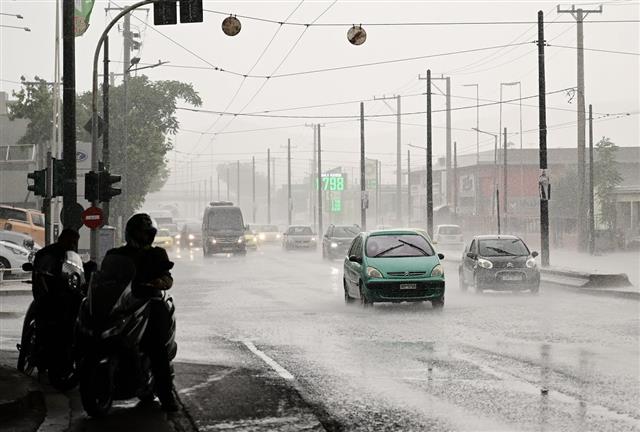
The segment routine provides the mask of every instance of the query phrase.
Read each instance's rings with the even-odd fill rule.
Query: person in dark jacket
[[[122,247],[111,249],[106,255],[114,254],[129,257],[135,263],[136,273],[132,285],[133,294],[138,298],[149,299],[161,299],[162,291],[170,289],[174,283],[170,271],[173,265],[164,249],[151,246],[157,232],[155,223],[148,214],[140,213],[132,216],[126,224],[125,233],[126,244]],[[155,390],[164,411],[177,411],[178,407],[173,388],[173,370],[170,362],[175,356],[178,347],[173,339],[175,332],[175,322],[172,309],[165,301],[150,301],[149,322],[142,341],[142,348],[149,356],[155,383]]]

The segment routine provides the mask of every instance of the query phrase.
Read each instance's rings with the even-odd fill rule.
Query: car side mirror
[[[29,262],[25,263],[21,267],[24,272],[32,272],[34,268],[33,264]]]
[[[540,254],[536,251],[532,251],[534,252],[531,252],[531,256],[534,258],[535,258]]]
[[[441,253],[438,253],[437,255],[440,260],[443,260],[445,257],[445,255]]]
[[[363,261],[360,258],[355,255],[350,255],[348,259],[352,262],[360,263]]]
[[[469,258],[475,260],[476,258],[476,254],[472,252],[469,252],[465,255]]]

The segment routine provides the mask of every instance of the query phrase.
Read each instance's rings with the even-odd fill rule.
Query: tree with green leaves
[[[109,99],[110,111],[110,172],[126,177],[127,194],[116,197],[112,202],[111,214],[127,217],[141,206],[147,193],[157,190],[163,186],[169,174],[167,166],[166,155],[173,147],[172,137],[179,130],[179,123],[176,116],[177,102],[182,101],[193,106],[201,106],[202,100],[191,84],[173,80],[161,81],[152,81],[145,75],[137,77],[131,77],[128,82],[127,95],[127,113],[124,112],[124,89],[122,85],[110,87]],[[29,83],[24,80],[22,90],[13,93],[18,101],[10,107],[12,118],[27,118],[31,120],[26,133],[21,142],[39,144],[45,143],[51,139],[52,89],[45,81],[36,77],[35,82]],[[91,119],[91,92],[85,92],[77,97],[76,122],[78,140],[91,141],[91,135],[81,127]],[[127,121],[127,148],[124,148],[124,119],[126,115]],[[98,101],[102,102],[102,93],[100,92]],[[98,109],[102,113],[102,105]]]
[[[622,177],[618,169],[618,164],[615,158],[618,146],[606,137],[604,137],[596,144],[594,160],[594,187],[599,209],[598,221],[609,229],[614,230],[616,226],[616,203],[615,190],[622,181]]]

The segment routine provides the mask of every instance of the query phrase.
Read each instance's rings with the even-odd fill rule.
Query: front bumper
[[[246,245],[244,242],[240,243],[234,242],[236,243],[230,243],[216,242],[218,243],[208,245],[207,250],[210,253],[224,253],[229,252],[233,253],[244,252],[246,251]]]
[[[408,302],[432,300],[443,298],[445,291],[445,280],[442,278],[431,278],[429,279],[376,279],[370,280],[364,284],[365,293],[370,301],[377,302]],[[411,285],[415,283],[415,289],[401,289],[401,285]]]
[[[477,281],[479,289],[498,290],[527,290],[538,289],[540,282],[540,274],[538,269],[518,268],[516,269],[483,269],[477,273]]]
[[[305,241],[289,241],[285,243],[285,246],[291,249],[316,249],[317,247],[317,242]]]

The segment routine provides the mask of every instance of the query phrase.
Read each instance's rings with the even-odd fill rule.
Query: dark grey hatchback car
[[[459,268],[459,275],[460,287],[464,292],[470,287],[481,293],[485,290],[506,290],[521,291],[528,290],[534,293],[539,293],[540,273],[535,259],[539,253],[530,251],[522,239],[516,236],[508,235],[484,235],[474,237],[465,248]]]

